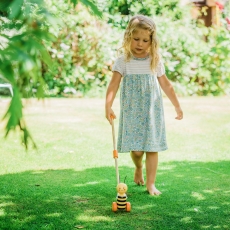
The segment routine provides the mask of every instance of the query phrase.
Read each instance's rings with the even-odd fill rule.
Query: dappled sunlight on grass
[[[80,183],[79,185],[79,183],[73,186],[77,187],[81,187],[91,185],[99,184],[100,183],[109,182],[109,180],[101,180],[99,181],[93,181],[85,183]]]
[[[4,216],[5,214],[4,210],[0,208],[0,216]]]
[[[180,221],[183,223],[187,224],[188,223],[192,223],[193,221],[191,217],[183,217]]]
[[[3,207],[9,206],[13,206],[15,204],[12,202],[1,202],[0,204],[0,208]],[[4,199],[2,198],[0,198],[0,201]]]
[[[229,224],[229,220],[224,217],[230,214],[227,208],[229,205],[228,201],[230,193],[223,195],[224,185],[229,183],[229,178],[222,175],[222,180],[215,180],[220,176],[204,169],[207,168],[218,168],[218,165],[227,166],[229,162],[207,163],[192,162],[199,170],[194,171],[188,166],[189,162],[169,162],[162,165],[159,169],[161,173],[158,177],[158,188],[164,193],[160,196],[150,196],[146,191],[145,186],[136,186],[130,177],[127,181],[128,189],[128,201],[131,203],[132,209],[130,213],[122,212],[112,213],[111,208],[112,202],[116,201],[116,185],[114,171],[113,167],[103,167],[91,168],[80,171],[70,170],[42,170],[40,174],[36,171],[28,171],[20,173],[4,175],[0,176],[1,183],[0,188],[0,197],[1,204],[13,204],[15,205],[2,206],[1,210],[4,214],[4,218],[8,216],[3,223],[0,216],[0,227],[4,222],[8,226],[13,226],[12,217],[23,229],[27,229],[35,223],[40,229],[46,225],[50,227],[54,225],[64,229],[64,225],[67,229],[78,225],[86,228],[90,226],[97,229],[102,229],[109,225],[114,229],[124,226],[128,224],[131,229],[144,225],[147,229],[153,225],[166,230],[169,222],[171,226],[183,226],[190,229],[193,225],[197,230],[207,223],[212,223],[211,226],[220,225]],[[121,166],[122,175],[129,175],[133,173],[133,168]],[[209,179],[204,183],[204,180],[197,180],[196,177],[200,174],[203,179],[212,177],[213,181]],[[106,180],[98,175],[107,175]],[[213,214],[217,218],[211,218]],[[183,175],[183,177],[178,177],[178,175]],[[163,170],[170,168],[172,170]],[[115,214],[116,220],[113,219]],[[14,187],[10,186],[14,183]],[[130,222],[130,218],[134,219]]]
[[[47,217],[59,217],[63,214],[59,213],[49,213],[51,214],[46,214]]]
[[[203,190],[204,193],[213,193],[215,191],[211,190]]]
[[[25,151],[24,147],[20,145],[19,133],[10,133],[7,139],[3,139],[3,132],[0,138],[1,145],[0,155],[0,228],[13,230],[22,229],[74,229],[79,226],[85,229],[160,229],[164,230],[175,229],[228,229],[230,212],[230,192],[229,188],[230,180],[230,161],[229,142],[230,134],[229,123],[230,107],[226,106],[226,98],[180,98],[185,114],[184,121],[176,121],[174,109],[166,98],[164,98],[167,131],[169,150],[159,153],[159,163],[157,181],[157,188],[162,192],[162,196],[150,196],[147,192],[145,186],[136,186],[133,180],[134,166],[128,153],[120,153],[118,159],[121,182],[127,175],[126,182],[128,186],[127,201],[131,203],[132,209],[130,213],[118,211],[114,214],[111,210],[112,202],[116,201],[116,175],[114,166],[111,127],[104,117],[104,100],[98,99],[51,99],[45,100],[45,104],[33,100],[25,107],[26,121],[32,134],[38,146],[38,150]],[[119,110],[117,99],[114,106],[118,117]],[[6,104],[3,99],[0,104],[4,108]],[[115,122],[116,132],[118,127],[118,118]],[[0,123],[0,128],[3,128],[3,123]],[[1,117],[4,110],[0,110]],[[213,103],[215,109],[211,108]]]
[[[229,226],[225,225],[218,225],[214,226],[210,225],[204,225],[206,226],[201,226],[201,229],[229,229]]]
[[[112,219],[111,217],[101,216],[97,215],[97,212],[94,210],[89,210],[81,214],[77,217],[77,220],[87,222],[91,222],[106,221],[111,221]]]
[[[190,195],[198,200],[205,200],[205,197],[201,194],[196,192],[192,192],[192,195]]]
[[[206,208],[209,208],[207,209],[216,210],[220,208],[216,206],[211,206]]]
[[[135,207],[135,209],[145,211],[151,209],[157,208],[157,205],[153,203],[149,204],[147,204]],[[156,196],[152,196],[152,198],[156,199],[157,197]]]

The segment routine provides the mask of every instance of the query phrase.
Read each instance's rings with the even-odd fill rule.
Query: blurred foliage
[[[28,139],[32,137],[30,136],[23,119],[22,108],[23,107],[21,99],[23,97],[30,97],[32,94],[32,86],[35,85],[37,89],[36,95],[38,98],[43,97],[43,89],[44,83],[40,69],[43,61],[47,65],[51,65],[51,59],[42,41],[45,40],[52,40],[53,36],[49,32],[49,26],[51,25],[55,26],[54,22],[52,17],[46,9],[42,0],[38,1],[24,1],[22,0],[18,1],[2,1],[0,5],[1,19],[1,28],[0,37],[1,41],[0,54],[0,77],[13,86],[13,96],[9,107],[4,117],[7,121],[6,130],[6,136],[10,130],[18,128],[22,131],[22,141],[27,147]]]
[[[179,20],[186,16],[187,12],[186,11],[180,3],[180,1],[176,0],[139,0],[135,1],[129,0],[107,0],[103,7],[106,7],[107,10],[109,15],[109,22],[116,26],[118,26],[124,28],[126,27],[128,20],[127,16],[138,14],[141,14],[149,16],[158,16],[158,17],[162,16],[170,18],[172,20]],[[122,17],[118,17],[119,14]],[[101,4],[100,0],[98,0],[99,2]]]
[[[161,53],[165,62],[167,76],[172,80],[178,94],[183,95],[197,95],[201,96],[212,95],[216,96],[230,94],[230,74],[229,70],[230,66],[230,32],[223,27],[217,28],[208,28],[201,25],[199,26],[190,22],[185,20],[181,21],[171,22],[167,19],[159,18],[157,22],[161,44]]]
[[[60,19],[56,17],[52,12],[52,5],[50,5],[51,10],[48,10],[48,5],[51,1],[35,0],[2,0],[0,3],[0,54],[0,75],[1,81],[12,84],[13,90],[13,96],[9,107],[3,119],[7,119],[6,130],[6,136],[8,135],[9,131],[18,128],[22,131],[22,143],[24,143],[27,149],[29,139],[31,140],[35,148],[35,145],[23,119],[22,107],[23,108],[22,98],[34,96],[38,98],[44,97],[46,85],[44,75],[44,69],[48,71],[53,66],[53,62],[48,51],[47,44],[52,42],[55,43],[58,39],[58,35],[54,33],[64,26]],[[89,8],[91,12],[99,16],[103,15],[94,4],[88,0],[83,0],[79,1],[75,0],[70,1],[66,0],[66,2],[75,8],[78,2],[82,2],[85,6]]]
[[[54,31],[58,38],[55,42],[48,43],[47,46],[52,58],[52,68],[44,67],[44,78],[48,86],[47,90],[47,94],[52,96],[61,95],[75,94],[78,96],[83,96],[93,87],[102,87],[107,85],[108,77],[111,73],[111,67],[114,56],[114,49],[117,36],[111,36],[111,34],[115,35],[116,31],[111,29],[107,24],[107,23],[97,19],[87,12],[83,6],[79,4],[77,5],[76,9],[72,9],[68,4],[53,1],[49,8],[52,8],[53,12],[56,13],[56,17],[63,19],[63,26],[58,31]]]

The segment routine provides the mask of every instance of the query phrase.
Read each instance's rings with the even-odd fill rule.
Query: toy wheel
[[[112,204],[112,211],[115,212],[117,211],[117,204],[118,203],[114,202]]]
[[[131,206],[130,202],[127,202],[126,205],[126,211],[129,212],[131,211]]]

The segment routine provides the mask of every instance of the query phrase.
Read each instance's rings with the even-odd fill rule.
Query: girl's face
[[[142,29],[137,29],[134,33],[133,31],[131,42],[131,48],[132,54],[136,57],[141,58],[146,57],[147,53],[148,55],[148,50],[151,44],[150,32],[148,30]]]

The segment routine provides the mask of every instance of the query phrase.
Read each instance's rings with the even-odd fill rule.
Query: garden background
[[[230,9],[229,1],[225,1],[225,6],[220,13],[220,26],[205,27],[201,20],[193,19],[191,13],[192,5],[173,0],[158,1],[152,0],[136,1],[122,0],[92,1],[84,0],[78,1],[6,0],[0,2],[0,84],[12,84],[14,96],[10,97],[8,88],[1,88],[0,103],[1,128],[0,151],[1,180],[0,191],[0,229],[74,229],[78,228],[93,229],[224,229],[230,228],[229,217],[229,178],[230,164],[229,151],[230,129],[229,117],[230,113],[230,33],[228,29],[228,20]],[[132,206],[131,213],[111,213],[111,203],[116,198],[115,183],[115,171],[112,156],[112,144],[110,127],[104,117],[104,102],[105,90],[111,76],[111,69],[121,43],[125,26],[132,15],[138,13],[144,14],[153,18],[157,25],[162,57],[164,61],[167,75],[172,82],[179,97],[185,114],[185,119],[180,122],[174,121],[174,111],[168,100],[164,97],[168,141],[170,148],[160,156],[158,183],[163,194],[159,197],[149,197],[145,192],[144,187],[135,187],[132,182],[133,166],[128,154],[119,158],[121,177],[128,176],[127,183],[129,187],[128,196]],[[117,97],[114,107],[119,115],[119,102]]]

